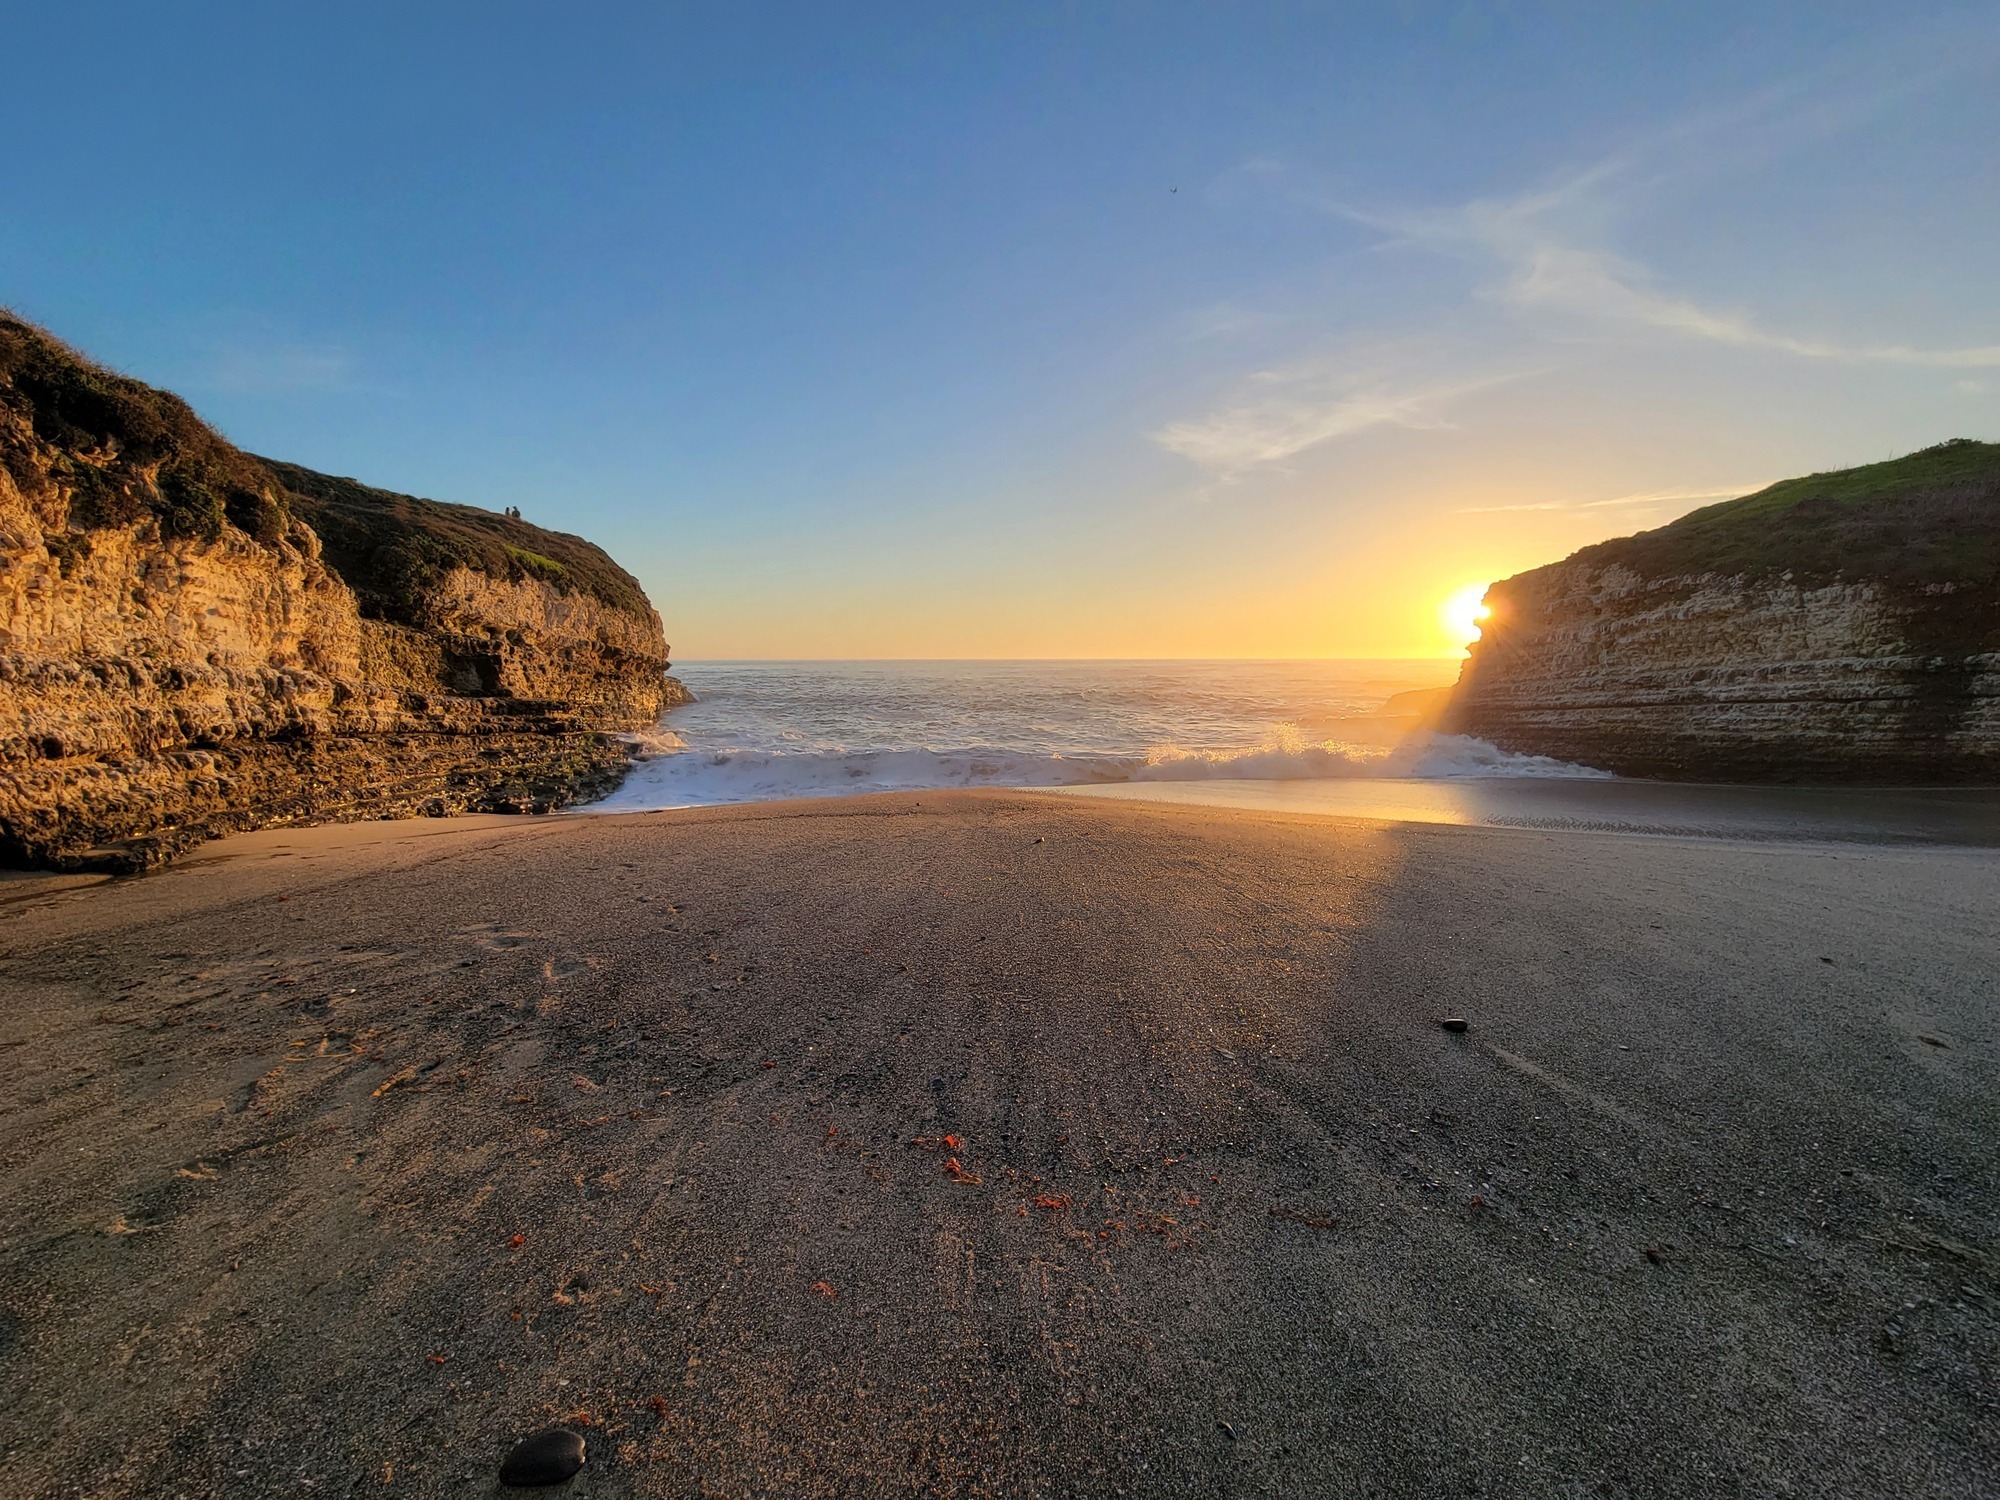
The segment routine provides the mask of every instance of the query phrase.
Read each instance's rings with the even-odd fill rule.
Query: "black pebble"
[[[1440,1020],[1439,1025],[1448,1032],[1463,1033],[1468,1029],[1468,1023],[1465,1019],[1456,1017],[1449,1017]]]
[[[500,1483],[518,1486],[536,1486],[556,1484],[568,1480],[580,1470],[585,1460],[585,1441],[581,1435],[567,1428],[558,1426],[540,1430],[520,1439],[507,1456],[500,1469]]]

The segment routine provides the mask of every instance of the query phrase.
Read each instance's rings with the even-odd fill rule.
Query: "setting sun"
[[[1482,582],[1468,585],[1454,592],[1440,606],[1440,617],[1451,639],[1466,648],[1480,635],[1481,623],[1490,615],[1484,599],[1488,584]]]

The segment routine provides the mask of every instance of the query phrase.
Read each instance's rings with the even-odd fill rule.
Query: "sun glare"
[[[1465,648],[1481,634],[1481,624],[1490,614],[1483,600],[1488,584],[1474,583],[1461,588],[1449,596],[1440,607],[1440,618],[1451,639]]]

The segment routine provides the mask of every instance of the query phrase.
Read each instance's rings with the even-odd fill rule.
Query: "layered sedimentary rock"
[[[1632,775],[1671,779],[1932,785],[2000,782],[2000,445],[1959,440],[1892,462],[1796,480],[1689,515],[1663,529],[1583,549],[1566,560],[1495,584],[1486,597],[1491,613],[1447,708],[1443,726],[1514,749]]]
[[[644,728],[679,697],[659,619],[634,580],[591,544],[486,511],[400,496],[241,453],[212,432],[177,398],[96,367],[33,326],[0,316],[0,863],[142,868],[214,833],[281,822],[557,806],[615,786],[630,753],[620,734]]]

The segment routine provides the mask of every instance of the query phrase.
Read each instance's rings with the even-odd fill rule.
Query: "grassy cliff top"
[[[0,464],[47,524],[85,538],[93,531],[154,521],[164,537],[215,540],[230,526],[267,543],[278,542],[296,517],[319,533],[326,563],[354,589],[366,613],[418,623],[427,592],[454,566],[502,579],[534,579],[650,620],[652,610],[637,581],[596,545],[488,510],[402,495],[242,452],[202,421],[182,398],[100,366],[44,330],[0,309]]]
[[[1585,547],[1569,561],[1599,566],[1623,565],[1649,578],[1703,574],[1769,576],[1788,573],[1799,579],[1876,579],[1909,584],[1954,583],[2000,585],[2000,444],[1955,439],[1897,459],[1779,482],[1754,494],[1699,509],[1660,529]]]
[[[155,520],[164,536],[213,539],[229,524],[268,541],[281,537],[289,519],[269,475],[201,420],[181,398],[102,367],[38,327],[0,310],[0,465],[47,524],[83,533]]]
[[[500,579],[537,579],[563,590],[584,592],[615,608],[649,619],[652,610],[637,580],[594,544],[569,534],[546,530],[520,519],[471,506],[412,497],[265,458],[260,461],[286,491],[291,510],[320,536],[325,561],[356,591],[366,612],[390,618],[417,618],[424,595],[452,568],[461,566]]]

